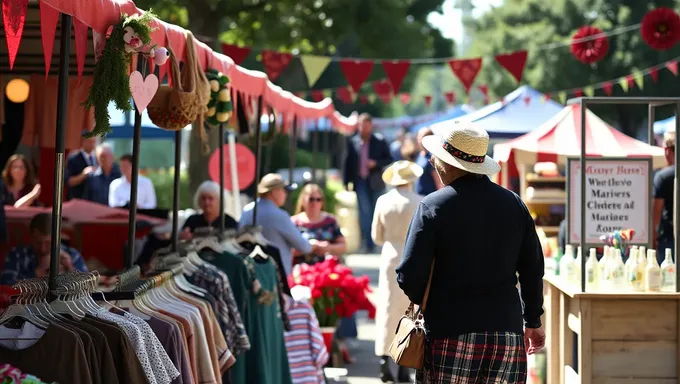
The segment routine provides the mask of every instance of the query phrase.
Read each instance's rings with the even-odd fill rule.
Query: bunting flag
[[[607,96],[611,96],[613,91],[613,84],[610,82],[604,82],[602,85],[603,90],[604,90],[607,95]]]
[[[574,92],[574,96],[579,97],[583,97],[583,91],[580,89],[576,89]]]
[[[395,93],[398,93],[411,65],[410,61],[396,61],[383,61],[382,64],[384,70],[390,82]]]
[[[287,67],[290,63],[293,57],[293,55],[289,53],[284,53],[273,51],[267,50],[262,51],[262,61],[264,65],[266,74],[267,74],[270,81],[275,81]]]
[[[55,40],[57,23],[58,23],[60,14],[59,12],[42,1],[39,2],[40,18],[41,41],[43,49],[45,64],[45,76],[47,77],[50,71],[53,53],[53,49]]]
[[[347,60],[341,60],[340,65],[341,69],[354,92],[359,92],[363,84],[369,77],[373,69],[374,63],[371,61]]]
[[[368,96],[365,95],[361,95],[359,100],[360,100],[361,105],[362,104],[367,104],[369,100],[368,101]]]
[[[592,86],[587,86],[583,88],[583,93],[588,97],[593,97],[594,93],[594,87]]]
[[[525,105],[528,106],[530,105],[531,100],[531,96],[525,96],[524,99]]]
[[[388,104],[392,97],[393,91],[392,86],[389,80],[382,80],[373,82],[373,88],[374,92],[381,100],[384,104]]]
[[[674,60],[667,62],[665,65],[668,70],[676,76],[678,75],[678,64],[677,60]]]
[[[633,76],[635,83],[640,90],[642,90],[644,86],[644,81],[643,76],[640,72],[636,72],[631,76]]]
[[[409,93],[400,93],[399,96],[401,103],[405,105],[410,103],[411,98]]]
[[[654,68],[651,68],[649,72],[649,74],[652,79],[654,83],[657,83],[658,79],[658,69]]]
[[[454,74],[456,75],[463,85],[465,89],[468,94],[471,87],[481,68],[482,64],[482,58],[473,58],[475,59],[452,60],[448,62]]]
[[[87,50],[88,35],[89,31],[88,26],[81,21],[73,17],[73,26],[75,43],[76,59],[77,67],[78,85],[80,83],[84,69]]]
[[[544,94],[542,98],[542,102],[546,102],[551,99],[551,94],[549,93],[545,93],[547,94]]]
[[[424,98],[425,103],[427,107],[430,107],[431,103],[432,103],[433,97],[430,95],[425,95]]]
[[[331,58],[324,56],[302,55],[300,58],[301,63],[305,72],[308,81],[309,87],[313,87],[318,80],[331,62]]]
[[[317,102],[321,101],[325,98],[323,90],[313,90],[312,92],[311,90],[312,99]]]
[[[629,88],[629,84],[626,78],[624,77],[620,79],[619,80],[619,85],[620,85],[624,92],[628,92]]]
[[[500,54],[495,57],[496,61],[509,72],[515,78],[518,83],[520,83],[522,78],[528,55],[528,51],[524,50],[523,51],[519,51],[508,54]]]
[[[226,44],[222,44],[222,52],[233,60],[236,65],[240,65],[249,55],[251,51],[251,47],[241,47],[234,45]]]
[[[10,70],[13,68],[22,37],[23,33],[29,0],[2,0],[3,25],[7,44],[9,58]]]
[[[455,92],[446,92],[444,95],[446,99],[448,104],[452,105],[455,104],[456,100],[456,97]]]
[[[558,93],[558,97],[560,101],[561,104],[566,104],[567,97],[567,93],[566,91],[562,91]]]

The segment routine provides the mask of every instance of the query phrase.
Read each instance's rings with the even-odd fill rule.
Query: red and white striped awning
[[[494,145],[494,158],[505,167],[509,167],[503,173],[509,172],[510,176],[518,174],[515,164],[531,165],[539,162],[554,162],[560,164],[566,164],[566,158],[580,156],[581,148],[581,134],[580,105],[570,105],[538,128],[516,139],[503,143]],[[666,165],[663,148],[652,146],[623,134],[609,125],[589,110],[586,110],[586,152],[588,156],[599,157],[653,157],[654,168],[662,167]],[[504,185],[508,180],[502,180]]]

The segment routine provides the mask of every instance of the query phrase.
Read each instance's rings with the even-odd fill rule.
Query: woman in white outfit
[[[398,286],[395,269],[400,261],[411,217],[423,197],[415,193],[413,189],[413,184],[423,173],[423,169],[415,163],[408,161],[397,161],[385,170],[383,174],[383,181],[394,188],[377,199],[372,226],[372,238],[375,243],[383,246],[381,255],[376,320],[376,331],[375,354],[381,358],[380,367],[380,377],[383,382],[394,381],[389,362],[389,347],[393,339],[398,322],[403,315],[410,302],[408,298]],[[408,368],[399,367],[397,382],[410,382]]]

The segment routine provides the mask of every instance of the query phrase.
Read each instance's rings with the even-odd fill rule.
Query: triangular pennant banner
[[[365,105],[366,104],[368,103],[368,96],[364,95],[361,95],[359,99],[360,99],[360,103]]]
[[[374,93],[382,98],[387,97],[388,102],[391,97],[393,93],[393,89],[391,84],[389,80],[381,80],[373,82],[373,87]]]
[[[567,95],[565,91],[563,91],[558,93],[558,97],[560,101],[561,104],[566,104]]]
[[[377,99],[377,95],[373,93],[372,93],[368,95],[368,97],[369,103],[373,104],[375,103]]]
[[[518,83],[521,82],[522,77],[524,69],[526,64],[527,58],[527,50],[518,51],[508,54],[500,54],[495,57],[498,63],[503,67],[509,72],[511,73]]]
[[[531,101],[531,96],[525,96],[524,99],[525,105],[528,106],[530,105]]]
[[[658,69],[654,68],[652,68],[649,70],[649,74],[655,84],[658,80]]]
[[[409,104],[411,99],[410,94],[406,93],[402,93],[399,95],[401,103],[405,105],[408,104]]]
[[[603,90],[604,90],[607,95],[607,96],[611,96],[613,91],[613,84],[610,82],[604,82],[602,85]]]
[[[43,1],[39,1],[40,17],[40,22],[41,40],[43,49],[45,65],[45,76],[48,76],[51,65],[57,25],[61,13],[48,5]]]
[[[308,83],[310,87],[314,86],[325,70],[331,62],[331,58],[324,56],[303,55],[299,57],[307,77]]]
[[[280,76],[290,63],[293,57],[293,55],[289,53],[279,52],[268,50],[262,50],[262,61],[266,72],[270,81],[274,82]]]
[[[324,99],[324,95],[322,90],[312,90],[311,92],[312,98],[315,102],[319,102],[323,100]]]
[[[385,72],[390,82],[395,93],[398,93],[403,82],[403,81],[407,74],[411,64],[410,61],[403,60],[401,61],[382,61],[382,65]]]
[[[458,78],[466,89],[466,93],[469,93],[469,91],[482,66],[482,58],[473,58],[475,59],[453,60],[449,61],[449,64],[453,72]]]
[[[574,92],[574,96],[578,98],[579,97],[583,97],[583,91],[580,89],[576,89]]]
[[[455,92],[446,92],[444,95],[446,99],[448,104],[455,104],[456,101]]]
[[[635,83],[640,90],[642,90],[644,86],[644,77],[641,72],[636,72],[632,74]]]
[[[222,52],[226,55],[230,57],[234,62],[237,65],[241,64],[247,57],[251,51],[251,47],[241,47],[234,45],[226,44],[222,44]]]
[[[78,80],[79,85],[83,73],[85,62],[87,50],[88,34],[88,26],[81,21],[76,18],[73,18],[73,25],[75,44],[76,57]]]
[[[10,70],[12,69],[16,58],[23,33],[29,0],[2,0],[3,25],[8,51]]]
[[[340,66],[342,71],[354,92],[359,92],[363,84],[369,77],[373,69],[374,63],[371,61],[347,60],[340,60]]]
[[[431,107],[430,106],[432,102],[432,98],[433,99],[431,95],[425,95],[424,98],[425,103],[427,107]]]
[[[353,97],[351,92],[349,88],[345,87],[341,87],[336,90],[336,94],[339,100],[344,103],[347,104],[351,104],[353,100]]]
[[[332,90],[328,89],[324,90],[323,89],[324,98],[330,98],[332,95]]]
[[[634,87],[635,81],[632,75],[629,75],[625,77],[626,81],[628,85],[628,88],[631,89]]]
[[[486,99],[488,99],[488,86],[486,85],[479,85],[478,88],[482,94],[483,94]]]
[[[620,85],[624,92],[628,92],[629,88],[629,84],[626,78],[625,77],[620,79],[619,80],[619,85]]]
[[[583,93],[588,97],[593,97],[594,93],[594,87],[592,86],[588,86],[583,88]]]
[[[677,76],[678,74],[678,62],[674,60],[667,62],[665,65],[667,69],[673,73],[673,75]]]
[[[546,102],[551,99],[551,95],[548,93],[547,93],[541,98],[542,102]]]

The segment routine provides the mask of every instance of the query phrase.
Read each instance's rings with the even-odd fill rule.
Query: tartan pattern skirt
[[[488,333],[471,333],[462,335],[457,338],[450,338],[429,340],[426,344],[423,369],[416,371],[416,383],[423,384],[525,384],[527,376],[527,357],[524,344],[524,338],[522,334],[503,332],[492,332]]]

